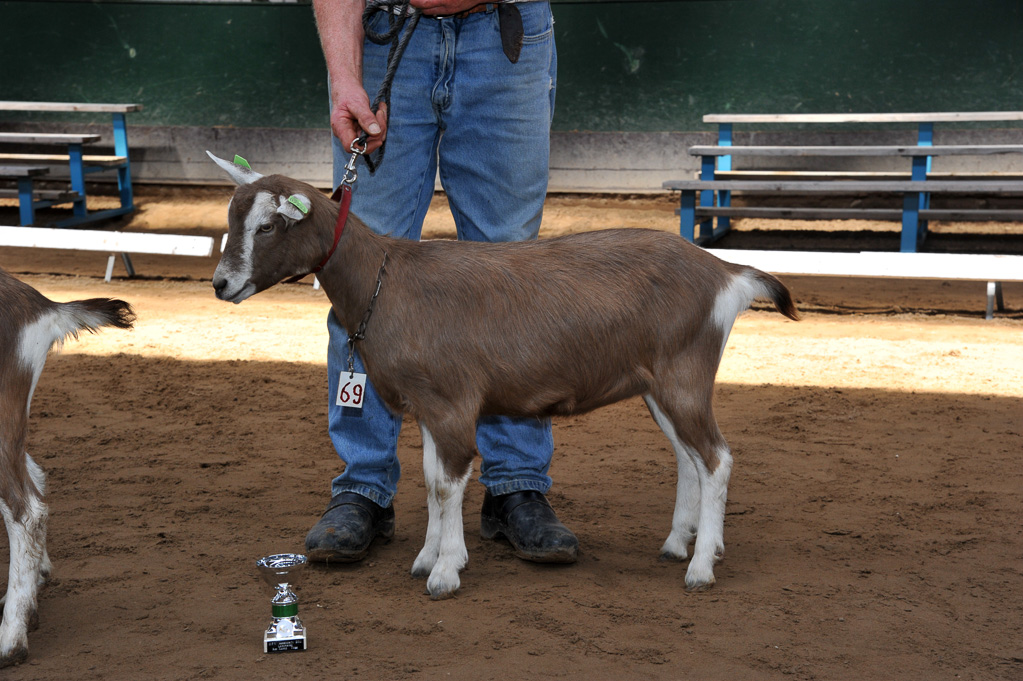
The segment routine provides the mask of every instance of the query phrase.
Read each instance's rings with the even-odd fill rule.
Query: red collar
[[[315,274],[321,271],[332,256],[337,247],[345,227],[350,208],[352,193],[351,185],[344,181],[332,194],[331,199],[336,201],[340,199],[340,208],[335,226],[333,244],[328,252],[316,267],[306,274],[298,275],[287,280],[285,283],[295,283],[309,274]]]
[[[318,273],[329,260],[335,251],[345,227],[350,208],[352,193],[352,189],[350,184],[343,182],[335,191],[331,196],[332,200],[340,201],[340,207],[338,217],[335,225],[334,238],[332,247],[323,259],[311,272],[313,274]]]

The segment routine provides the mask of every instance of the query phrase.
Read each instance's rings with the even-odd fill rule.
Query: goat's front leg
[[[427,531],[424,545],[414,562],[411,572],[413,576],[423,578],[428,577],[436,564],[439,555],[442,532],[441,515],[441,505],[438,497],[437,482],[438,473],[441,468],[437,456],[436,445],[431,434],[424,426],[420,425],[423,444],[423,468],[427,491],[428,519]]]
[[[434,438],[426,426],[421,424],[424,448],[424,475],[427,487],[429,516],[426,541],[412,568],[412,575],[424,576],[428,573],[427,589],[431,597],[436,600],[452,597],[460,585],[459,572],[467,562],[467,550],[465,545],[462,517],[462,504],[466,485],[471,474],[471,458],[469,458],[463,474],[455,476],[450,475]]]

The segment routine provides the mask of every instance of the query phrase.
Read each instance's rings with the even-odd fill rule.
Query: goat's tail
[[[56,329],[55,342],[61,344],[69,337],[76,339],[81,331],[97,332],[102,326],[111,326],[123,329],[131,328],[137,316],[130,304],[122,300],[106,298],[94,298],[57,304],[57,312],[54,322]]]
[[[800,315],[793,301],[789,290],[781,281],[772,275],[750,267],[748,271],[753,276],[760,289],[756,296],[771,300],[778,311],[785,316],[795,321],[800,320]]]

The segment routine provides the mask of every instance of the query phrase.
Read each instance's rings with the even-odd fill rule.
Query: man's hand
[[[353,141],[364,133],[368,134],[366,153],[370,153],[382,145],[386,136],[386,105],[382,103],[375,116],[371,109],[368,95],[359,82],[334,82],[331,88],[331,125],[333,133],[339,139],[346,150],[350,150]]]
[[[420,9],[424,15],[431,16],[457,14],[471,9],[477,5],[482,4],[479,0],[411,0],[410,4],[414,7]]]

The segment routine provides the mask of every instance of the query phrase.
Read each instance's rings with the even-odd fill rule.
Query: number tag
[[[346,370],[341,372],[339,382],[339,386],[336,403],[339,406],[361,409],[363,406],[363,401],[365,393],[366,374],[356,372],[354,374]]]

